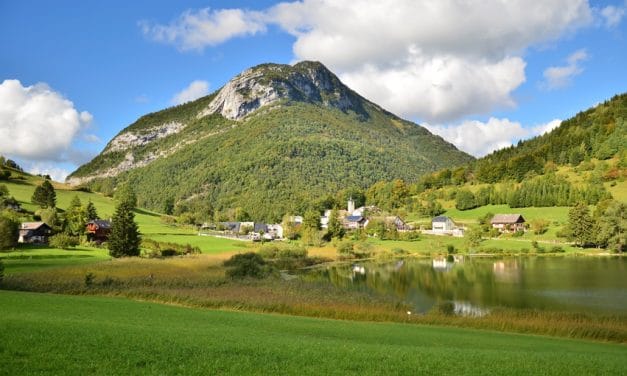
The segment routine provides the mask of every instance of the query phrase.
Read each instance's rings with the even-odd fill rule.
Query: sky
[[[27,172],[49,174],[58,182],[100,152],[110,139],[142,115],[207,95],[223,86],[232,77],[251,66],[268,62],[291,64],[304,60],[321,61],[352,89],[395,114],[424,126],[476,157],[553,129],[563,120],[627,90],[627,0],[601,1],[569,0],[412,0],[197,1],[58,1],[0,0],[0,155],[16,160]]]

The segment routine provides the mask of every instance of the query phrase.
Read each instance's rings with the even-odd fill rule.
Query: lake
[[[386,262],[357,262],[352,264],[336,265],[314,272],[314,278],[327,280],[337,287],[349,290],[365,291],[372,294],[381,294],[395,298],[413,308],[414,312],[426,312],[437,305],[448,301],[458,315],[481,315],[495,307],[612,314],[627,314],[627,258],[621,257],[521,257],[501,258],[467,257],[457,256],[455,262],[443,260],[409,259]]]

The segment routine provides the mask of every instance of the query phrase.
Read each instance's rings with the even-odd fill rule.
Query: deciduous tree
[[[32,196],[31,200],[33,203],[38,205],[42,208],[54,208],[56,205],[56,194],[53,186],[48,180],[44,180],[39,186],[37,186]]]
[[[579,203],[569,210],[568,216],[569,218],[568,226],[569,232],[569,240],[573,241],[578,245],[582,247],[593,242],[594,238],[593,236],[594,222],[591,216],[587,205],[583,203]]]

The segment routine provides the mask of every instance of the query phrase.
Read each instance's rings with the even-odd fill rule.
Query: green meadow
[[[89,264],[111,259],[107,250],[80,246],[67,250],[52,248],[43,248],[40,246],[20,246],[18,250],[0,252],[0,260],[5,264],[5,274],[10,275],[10,274],[36,271],[53,267],[67,266]]]
[[[539,374],[550,375],[621,374],[627,369],[627,351],[625,345],[502,333],[477,330],[388,323],[369,323],[177,307],[114,298],[65,296],[2,291],[0,295],[0,358],[2,374],[243,374],[419,374],[452,375],[464,374],[519,375]]]
[[[537,219],[544,219],[562,224],[566,223],[568,219],[568,215],[569,207],[541,207],[519,208],[511,208],[507,205],[487,205],[477,208],[463,211],[453,208],[447,210],[444,215],[448,216],[461,223],[476,223],[478,218],[482,217],[489,213],[495,214],[499,213],[503,214],[512,213],[520,214],[525,218],[527,222]]]

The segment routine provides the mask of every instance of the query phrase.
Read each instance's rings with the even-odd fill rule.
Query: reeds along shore
[[[464,317],[453,315],[440,306],[425,314],[408,313],[410,308],[388,297],[376,296],[364,292],[340,290],[327,283],[305,278],[284,280],[277,271],[264,279],[231,279],[226,276],[226,268],[222,265],[225,255],[194,255],[185,257],[166,259],[125,259],[89,265],[79,265],[52,270],[6,275],[2,284],[2,289],[65,294],[117,296],[183,306],[271,313],[365,321],[382,321],[451,326],[597,340],[623,343],[627,342],[627,317],[578,313],[531,310],[496,309],[481,317]]]

